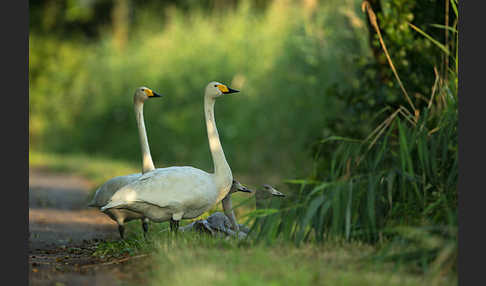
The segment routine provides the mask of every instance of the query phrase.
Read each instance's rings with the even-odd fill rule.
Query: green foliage
[[[175,285],[190,285],[194,284],[217,285],[374,285],[433,285],[435,278],[418,275],[406,264],[387,263],[386,258],[369,263],[371,256],[376,250],[371,246],[358,242],[330,241],[325,245],[309,245],[298,247],[287,242],[283,242],[270,246],[257,245],[250,240],[239,241],[234,239],[212,237],[204,234],[180,233],[176,237],[163,230],[157,225],[152,224],[148,239],[143,239],[141,234],[130,234],[125,241],[108,241],[99,243],[94,255],[105,259],[150,254],[150,262],[145,264],[143,276],[151,281],[150,285],[170,284]],[[455,285],[457,278],[451,275],[446,280],[441,278],[439,285]],[[136,223],[129,223],[131,227]],[[163,224],[166,229],[168,224]]]
[[[104,156],[136,162],[140,161],[140,152],[132,104],[132,95],[137,86],[146,85],[167,96],[160,99],[147,102],[145,106],[145,118],[152,153],[156,166],[173,165],[194,165],[207,170],[211,167],[202,108],[204,86],[211,80],[218,80],[242,91],[238,94],[219,100],[215,106],[218,128],[228,161],[234,170],[257,173],[268,172],[284,176],[296,173],[304,174],[309,168],[308,146],[314,139],[331,132],[326,127],[328,118],[336,118],[343,107],[338,98],[329,97],[325,90],[334,82],[348,82],[352,80],[353,68],[346,56],[350,53],[365,53],[365,42],[361,35],[364,28],[362,20],[355,15],[356,7],[352,2],[337,9],[331,3],[306,10],[295,4],[278,1],[259,13],[248,2],[242,1],[237,8],[225,10],[223,14],[216,11],[167,9],[155,12],[147,8],[138,9],[131,24],[128,42],[120,47],[115,34],[106,30],[99,39],[87,41],[75,37],[61,38],[33,31],[30,35],[30,143],[33,150],[67,153],[77,152]]]
[[[293,241],[298,244],[305,242],[325,242],[334,237],[387,245],[378,257],[416,263],[423,272],[433,268],[437,272],[456,271],[457,241],[457,181],[458,177],[457,130],[458,115],[457,94],[457,69],[449,69],[448,74],[449,81],[439,76],[432,88],[432,93],[415,115],[405,107],[398,108],[364,140],[359,140],[334,136],[321,140],[314,149],[314,170],[308,178],[288,182],[299,187],[296,193],[276,211],[255,221],[252,229],[257,239],[272,243],[276,238]],[[455,51],[457,38],[446,46],[448,50]],[[446,54],[457,67],[457,60],[452,52]],[[382,109],[383,114],[390,113],[391,107]],[[433,37],[419,32],[428,41]],[[453,27],[450,31],[457,37],[457,32]]]
[[[413,23],[418,26],[422,26],[433,23],[444,23],[443,16],[443,5],[444,1],[415,1],[393,0],[393,1],[382,1],[382,12],[378,16],[378,21],[381,27],[383,27],[384,40],[393,58],[394,63],[402,78],[406,87],[412,91],[419,93],[423,96],[429,95],[434,81],[433,66],[440,61],[441,55],[431,42],[419,35],[409,27],[408,23]],[[390,70],[382,68],[384,75],[381,75],[390,83],[394,81]],[[379,62],[385,63],[384,53],[380,53]],[[378,39],[375,34],[373,45],[379,47]],[[435,38],[440,38],[436,30],[432,30]],[[389,94],[397,92],[395,88],[395,92],[389,90]],[[430,31],[429,27],[426,31]]]
[[[288,200],[277,212],[256,220],[252,228],[256,239],[272,242],[277,238],[294,241],[298,244],[311,241],[324,242],[335,236],[353,240],[363,240],[371,243],[397,241],[403,246],[402,232],[396,232],[403,226],[415,226],[432,227],[436,229],[435,234],[421,233],[426,237],[438,237],[431,239],[440,240],[432,247],[415,246],[413,256],[409,259],[423,261],[423,269],[427,269],[430,264],[441,264],[437,260],[445,246],[449,254],[444,265],[455,270],[455,257],[457,249],[451,251],[449,245],[455,245],[456,241],[455,235],[457,223],[457,180],[458,176],[457,137],[457,105],[456,98],[452,97],[446,110],[435,116],[425,112],[415,125],[397,118],[373,147],[369,150],[369,142],[360,143],[341,140],[327,142],[320,147],[333,149],[333,154],[329,161],[319,158],[313,175],[308,179],[297,182],[300,186],[298,193]],[[407,257],[408,250],[399,253]],[[392,258],[400,256],[388,255]]]
[[[430,97],[436,77],[434,71],[435,67],[442,78],[446,78],[454,63],[454,55],[448,62],[448,54],[443,52],[446,45],[449,50],[456,50],[457,41],[453,32],[437,28],[437,24],[441,25],[445,24],[445,1],[388,0],[384,1],[370,0],[371,6],[376,14],[382,36],[396,70],[411,98],[414,105],[420,109],[427,105],[426,99]],[[366,121],[369,127],[376,124],[376,119],[382,120],[384,115],[375,117],[386,106],[392,106],[396,108],[401,105],[409,106],[399,87],[380,44],[379,38],[372,25],[368,24],[370,46],[373,54],[373,58],[355,57],[358,72],[361,76],[356,84],[350,88],[334,87],[335,95],[346,100],[349,111],[352,115],[350,121],[358,126],[362,121]],[[342,130],[335,130],[345,136],[360,137],[364,135],[361,129],[353,128]],[[452,29],[457,23],[452,3],[448,16],[449,22],[447,26]],[[418,27],[424,34],[419,33],[412,27]],[[448,43],[444,42],[447,33]],[[442,47],[435,43],[441,42]],[[430,34],[429,38],[423,36]]]

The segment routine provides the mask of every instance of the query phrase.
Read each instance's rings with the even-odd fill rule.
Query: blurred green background
[[[162,99],[145,104],[145,117],[152,154],[157,167],[176,165],[191,165],[208,170],[212,169],[203,116],[203,89],[208,82],[214,80],[226,83],[242,92],[218,101],[215,108],[217,123],[224,150],[233,172],[268,177],[271,183],[276,183],[278,178],[297,178],[309,173],[312,166],[313,147],[318,140],[336,134],[359,137],[371,132],[374,123],[368,119],[387,103],[399,104],[402,99],[369,29],[365,14],[360,11],[361,1],[351,0],[262,1],[254,0],[210,1],[51,0],[47,1],[30,1],[29,66],[29,138],[31,151],[86,154],[139,163],[141,157],[131,99],[135,88],[143,84],[167,96]],[[435,78],[429,64],[433,59],[430,43],[399,22],[391,22],[386,31],[396,43],[390,47],[402,72],[411,67],[410,50],[427,73],[414,69],[406,83],[429,91]],[[396,1],[370,1],[380,10],[388,10],[382,21],[412,20],[420,10],[421,22],[434,22],[440,13],[435,12],[434,2]],[[377,73],[382,79],[377,82]]]
[[[334,132],[329,120],[347,121],[344,101],[328,92],[331,85],[351,86],[356,83],[356,58],[371,57],[365,20],[357,1],[199,1],[30,1],[29,70],[30,112],[29,129],[30,150],[60,153],[87,154],[140,163],[140,150],[132,103],[135,87],[145,85],[167,96],[160,100],[147,102],[144,112],[152,154],[156,166],[191,165],[208,170],[212,168],[203,114],[203,89],[209,81],[216,80],[240,90],[239,94],[219,100],[215,107],[218,128],[227,159],[235,173],[282,178],[294,178],[308,173],[312,165],[311,145],[317,140]]]

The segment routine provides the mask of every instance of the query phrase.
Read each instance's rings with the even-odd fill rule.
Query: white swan
[[[151,220],[161,222],[170,220],[170,227],[172,231],[177,231],[180,219],[188,219],[197,217],[222,200],[229,192],[233,181],[232,172],[226,160],[219,138],[214,116],[214,105],[216,98],[226,94],[239,92],[217,82],[211,82],[206,86],[204,98],[204,108],[209,145],[214,166],[214,174],[190,166],[161,168],[146,173],[134,181],[115,192],[108,203],[101,208],[102,212],[112,209],[125,209],[143,214]]]
[[[92,200],[87,206],[100,208],[106,204],[117,190],[126,185],[136,180],[144,173],[151,171],[155,169],[150,152],[143,116],[143,105],[145,101],[150,98],[162,97],[147,87],[140,87],[136,89],[134,97],[134,106],[138,129],[142,155],[142,173],[130,174],[130,175],[114,177],[106,182],[98,188]],[[143,216],[143,214],[126,209],[110,209],[103,212],[106,214],[112,219],[117,222],[120,235],[123,240],[124,236],[124,223],[136,219],[142,219],[142,226],[145,236],[148,230],[148,219]]]

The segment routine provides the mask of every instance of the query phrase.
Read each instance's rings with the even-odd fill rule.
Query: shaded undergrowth
[[[306,178],[286,181],[295,187],[293,197],[267,211],[267,216],[254,219],[252,231],[256,240],[270,244],[277,240],[291,241],[298,245],[309,243],[323,244],[336,237],[348,241],[358,240],[378,246],[375,259],[405,263],[420,272],[438,274],[457,273],[457,182],[458,178],[457,129],[458,113],[456,40],[447,47],[435,41],[450,62],[447,79],[438,74],[435,68],[436,81],[428,98],[422,98],[420,104],[413,104],[408,93],[403,85],[388,53],[373,12],[365,3],[363,6],[380,37],[380,43],[397,80],[400,85],[405,104],[397,107],[385,106],[383,111],[388,114],[366,138],[347,138],[336,136],[327,137],[316,143],[313,172]],[[443,28],[456,38],[458,33],[455,26]],[[422,30],[415,28],[420,34],[426,35]]]

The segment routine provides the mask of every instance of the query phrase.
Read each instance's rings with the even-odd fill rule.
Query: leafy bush
[[[342,136],[361,137],[366,134],[361,127],[363,123],[369,128],[385,118],[384,108],[397,109],[400,105],[407,106],[413,105],[420,110],[428,105],[427,99],[432,93],[436,76],[435,69],[442,80],[447,80],[450,71],[456,69],[454,57],[444,50],[457,50],[457,38],[451,30],[455,29],[457,22],[456,12],[457,8],[456,1],[426,1],[404,0],[370,0],[366,1],[375,12],[380,32],[379,36],[370,20],[367,21],[370,47],[373,57],[352,56],[360,75],[359,80],[349,88],[338,85],[333,88],[332,92],[346,102],[347,111],[350,115],[345,128],[335,130],[334,134],[338,133]],[[410,101],[401,95],[402,91],[380,43],[380,36],[386,45],[391,61],[409,95]],[[420,27],[422,33],[418,33],[415,27]]]
[[[298,191],[282,206],[267,210],[269,215],[255,220],[252,230],[256,238],[270,242],[277,238],[297,242],[324,242],[334,237],[373,243],[383,243],[398,251],[390,255],[379,254],[384,257],[422,263],[422,270],[431,265],[442,270],[455,270],[457,251],[457,183],[458,175],[457,134],[458,107],[457,102],[457,58],[453,57],[456,46],[450,43],[446,50],[446,56],[451,58],[452,67],[448,72],[448,81],[437,74],[430,97],[414,111],[412,106],[393,109],[386,105],[382,112],[389,115],[365,140],[334,136],[322,139],[316,146],[313,172],[305,179],[287,181],[299,186]],[[433,41],[431,36],[417,28],[417,32]],[[445,27],[450,31],[457,37],[455,28]],[[423,241],[436,241],[430,245]],[[440,42],[434,43],[440,47]]]

